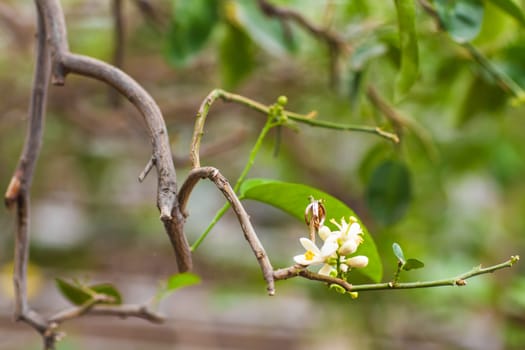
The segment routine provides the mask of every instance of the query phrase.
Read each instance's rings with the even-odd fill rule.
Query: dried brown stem
[[[96,299],[91,299],[89,302],[83,305],[64,310],[49,318],[49,321],[53,323],[58,324],[68,320],[80,317],[84,315],[94,315],[115,316],[123,318],[132,317],[140,318],[155,323],[162,323],[166,320],[162,315],[150,310],[144,305],[135,304],[111,305],[100,304]]]
[[[285,20],[289,20],[294,22],[306,30],[317,38],[326,42],[331,46],[341,49],[350,49],[350,47],[342,37],[338,33],[316,25],[307,19],[300,13],[292,9],[275,5],[265,0],[258,0],[259,6],[264,13],[270,17],[276,17]]]
[[[320,274],[309,271],[306,267],[297,264],[286,268],[280,269],[273,272],[274,280],[283,280],[288,279],[299,276],[310,280],[314,280],[324,282],[330,284],[335,284],[340,286],[344,288],[345,290],[350,291],[352,290],[352,285],[346,281],[341,279]]]
[[[230,204],[236,215],[243,231],[245,237],[258,261],[267,285],[267,290],[270,295],[274,295],[275,291],[273,273],[273,269],[269,259],[249,219],[249,216],[229,183],[225,177],[221,175],[218,169],[211,167],[202,167],[191,170],[186,180],[181,187],[178,197],[181,209],[184,210],[190,195],[194,187],[201,179],[206,178],[210,179],[223,194]]]
[[[166,126],[161,112],[158,106],[152,98],[141,86],[125,73],[111,65],[93,58],[70,53],[68,49],[67,38],[63,13],[58,0],[37,0],[37,4],[41,7],[49,37],[53,61],[53,83],[57,85],[64,84],[66,74],[73,73],[93,78],[104,82],[113,87],[131,102],[141,113],[148,127],[153,147],[152,156],[155,160],[158,178],[157,202],[165,228],[174,249],[179,270],[181,272],[191,270],[192,266],[190,249],[183,231],[183,217],[178,207],[176,196],[177,189],[175,169],[173,162]]]
[[[389,103],[382,97],[374,86],[370,85],[367,88],[367,96],[374,107],[384,115],[386,119],[390,122],[394,129],[396,134],[401,139],[403,135],[403,129],[405,128],[411,132],[421,143],[432,161],[436,161],[440,158],[438,152],[433,143],[432,138],[428,131],[416,121],[403,115],[399,112]]]
[[[29,229],[30,189],[36,163],[41,146],[48,85],[50,80],[57,85],[63,85],[67,73],[75,73],[97,79],[112,86],[129,100],[142,113],[151,135],[153,148],[152,157],[158,173],[158,183],[157,204],[161,213],[161,218],[175,250],[179,271],[191,270],[191,254],[183,230],[184,219],[179,208],[176,198],[177,191],[175,171],[165,124],[160,110],[154,101],[140,85],[120,70],[103,62],[87,57],[69,53],[65,24],[62,10],[58,0],[35,0],[37,11],[37,50],[36,65],[29,109],[29,122],[25,144],[18,164],[5,195],[5,202],[8,207],[17,207],[17,224],[14,260],[15,318],[25,322],[43,335],[45,349],[54,349],[55,343],[59,336],[55,329],[57,323],[80,316],[88,312],[126,317],[131,316],[144,318],[154,322],[160,322],[161,318],[144,307],[131,305],[115,307],[94,305],[100,300],[69,310],[64,311],[48,319],[30,309],[27,299],[27,267],[29,255]]]
[[[112,63],[116,68],[122,69],[124,60],[124,50],[125,32],[124,23],[123,8],[122,0],[112,0],[111,12],[113,17],[113,39],[113,54]],[[108,95],[110,104],[114,107],[118,107],[121,105],[121,101],[120,96],[114,89],[110,89]]]
[[[337,86],[341,70],[340,61],[341,54],[351,53],[352,49],[351,45],[341,36],[336,32],[331,30],[327,27],[321,27],[313,23],[302,15],[301,13],[292,9],[275,5],[266,0],[258,0],[259,7],[268,17],[275,17],[279,19],[283,22],[288,21],[292,21],[307,31],[313,36],[327,44],[330,58],[330,82],[333,87]]]

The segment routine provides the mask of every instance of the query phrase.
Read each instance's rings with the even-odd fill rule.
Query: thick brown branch
[[[181,210],[184,210],[190,195],[193,189],[200,179],[206,178],[210,179],[223,194],[231,205],[237,217],[243,231],[244,235],[257,259],[262,271],[265,280],[267,284],[267,290],[270,295],[274,295],[275,291],[273,273],[273,269],[268,256],[265,251],[249,219],[249,216],[226,178],[221,175],[217,168],[210,167],[202,167],[191,170],[186,180],[181,187],[178,197]]]
[[[157,169],[158,181],[157,202],[165,228],[176,254],[179,271],[189,271],[192,267],[190,249],[183,231],[183,217],[179,210],[176,195],[177,190],[175,168],[173,163],[167,130],[159,107],[148,93],[136,82],[126,74],[117,68],[101,61],[88,57],[70,53],[68,49],[64,18],[59,2],[55,0],[36,0],[41,8],[50,37],[49,41],[52,53],[54,83],[59,85],[64,83],[67,73],[75,73],[102,81],[112,86],[131,102],[141,113],[149,129],[153,148],[152,154]]]

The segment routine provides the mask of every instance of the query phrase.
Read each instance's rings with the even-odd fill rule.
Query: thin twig
[[[112,0],[111,7],[111,11],[113,19],[113,52],[112,63],[116,68],[122,69],[124,60],[124,52],[125,30],[124,26],[123,5],[122,0]],[[108,92],[109,100],[110,104],[115,108],[121,106],[121,101],[120,96],[112,87]]]
[[[307,279],[312,280],[318,281],[330,284],[335,284],[340,286],[344,288],[345,290],[350,291],[353,289],[352,285],[345,280],[325,275],[318,274],[308,270],[306,267],[297,264],[287,268],[279,269],[274,271],[273,274],[275,280],[284,280],[289,279],[295,277],[302,277]]]
[[[208,114],[212,104],[219,98],[226,102],[232,102],[244,105],[264,115],[268,115],[270,111],[270,106],[265,105],[256,101],[243,96],[227,92],[220,89],[213,89],[204,100],[200,106],[196,116],[191,148],[190,153],[190,158],[192,162],[192,167],[197,168],[201,166],[199,156],[200,143],[204,132],[204,125]],[[373,127],[357,125],[341,124],[321,120],[313,119],[314,113],[304,115],[288,111],[283,111],[283,115],[291,120],[312,126],[345,131],[355,131],[359,132],[372,133],[387,139],[395,143],[399,142],[399,137],[395,134],[387,132],[377,127]]]
[[[73,318],[77,318],[85,314],[90,315],[94,315],[115,316],[123,318],[132,317],[144,319],[153,323],[162,323],[166,320],[162,315],[150,310],[144,305],[135,304],[111,305],[100,304],[95,299],[91,299],[92,302],[78,307],[74,307],[63,311],[51,317],[49,321],[56,323],[60,323]]]
[[[273,4],[266,0],[258,0],[259,6],[266,15],[270,17],[275,17],[281,20],[282,23],[286,23],[286,21],[292,21],[307,31],[317,39],[327,44],[330,61],[330,79],[331,85],[335,87],[339,83],[340,71],[341,73],[340,59],[342,54],[350,54],[352,51],[352,47],[339,33],[332,31],[327,27],[321,27],[313,23],[302,15],[301,13],[292,9]]]
[[[152,157],[150,157],[145,167],[138,177],[139,182],[143,182],[153,167],[155,162],[154,158]]]
[[[327,28],[319,27],[307,19],[299,12],[292,9],[275,5],[266,0],[258,0],[259,6],[266,15],[270,17],[276,17],[285,20],[290,20],[306,30],[315,37],[326,42],[331,46],[341,49],[350,49],[350,45],[336,32],[332,31]]]
[[[30,191],[36,163],[41,149],[47,93],[50,74],[50,60],[48,48],[46,44],[46,30],[41,15],[40,9],[36,9],[39,15],[37,22],[37,56],[29,109],[29,120],[24,147],[18,164],[5,195],[5,203],[9,207],[16,205],[17,219],[14,260],[15,313],[15,319],[23,320],[40,330],[42,323],[35,313],[30,310],[27,300],[27,266],[29,255],[29,232],[30,221],[29,217],[30,203]]]
[[[374,86],[369,85],[366,92],[368,98],[374,107],[379,110],[392,125],[397,135],[401,138],[403,133],[403,129],[405,128],[412,132],[421,143],[432,161],[436,161],[440,158],[438,152],[433,142],[431,136],[426,129],[421,126],[418,122],[401,114],[389,103],[382,97]]]
[[[383,283],[370,284],[352,285],[342,279],[326,276],[311,272],[301,265],[296,265],[286,268],[274,271],[274,276],[275,280],[282,280],[300,276],[307,279],[320,281],[330,284],[336,284],[342,287],[348,292],[353,292],[379,290],[402,289],[428,288],[446,286],[465,286],[467,279],[480,275],[490,273],[505,268],[510,268],[519,260],[519,256],[511,256],[510,259],[502,263],[484,268],[478,266],[469,271],[454,277],[448,279],[429,281],[417,282],[395,283],[391,282]]]
[[[218,141],[206,144],[200,149],[199,156],[204,158],[213,156],[224,153],[231,150],[236,148],[246,140],[248,135],[247,131],[244,129],[239,129],[231,132],[231,134],[223,135],[221,139],[217,140]],[[174,160],[175,166],[181,167],[184,166],[192,166],[192,162],[189,156],[174,156]]]
[[[258,261],[262,271],[265,282],[266,280],[268,294],[273,296],[275,292],[273,272],[273,269],[269,259],[249,219],[249,216],[229,183],[225,177],[221,175],[218,169],[211,167],[204,167],[194,169],[189,173],[186,180],[181,187],[178,197],[181,209],[184,210],[190,195],[193,189],[200,179],[206,178],[210,179],[223,194],[232,207],[237,217],[243,231],[245,237]]]

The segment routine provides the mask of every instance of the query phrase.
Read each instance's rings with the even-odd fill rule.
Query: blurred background
[[[419,73],[415,86],[401,99],[394,95],[400,57],[395,1],[283,0],[268,3],[293,9],[320,28],[328,28],[346,43],[343,49],[335,49],[294,22],[267,16],[254,0],[145,1],[63,0],[71,50],[116,64],[133,77],[156,99],[165,117],[176,161],[179,182],[185,178],[194,117],[201,102],[213,88],[221,87],[269,105],[280,95],[288,96],[288,110],[307,114],[315,109],[319,120],[381,127],[402,134],[399,146],[372,134],[304,127],[270,133],[249,177],[265,177],[314,186],[344,201],[359,215],[374,238],[384,265],[384,282],[392,279],[397,261],[391,251],[392,242],[400,242],[408,256],[424,261],[425,269],[403,273],[402,282],[453,277],[479,264],[492,265],[524,252],[525,244],[525,110],[492,71],[503,73],[516,84],[514,91],[525,84],[525,20],[519,12],[505,11],[494,3],[521,5],[521,1],[452,1],[443,12],[461,18],[461,8],[468,8],[469,41],[490,67],[482,65],[451,31],[442,31],[426,7],[439,7],[442,1],[416,3],[416,24],[419,48]],[[168,322],[159,326],[141,320],[86,317],[64,324],[67,336],[58,349],[324,349],[525,349],[525,280],[523,264],[469,280],[466,287],[361,293],[357,301],[330,291],[323,284],[297,279],[278,282],[276,296],[268,297],[256,262],[232,213],[226,214],[195,253],[194,263],[203,283],[177,292],[159,305]],[[115,283],[127,303],[143,303],[154,295],[160,282],[176,272],[175,260],[155,205],[156,181],[154,172],[141,184],[136,180],[151,155],[150,141],[140,114],[103,84],[71,75],[64,87],[50,87],[43,147],[34,178],[31,215],[30,304],[48,316],[68,305],[54,285],[57,277]],[[5,0],[0,3],[0,187],[6,189],[23,146],[34,63],[35,9],[31,0]],[[202,164],[216,167],[234,183],[266,118],[244,107],[218,101],[211,109],[203,139]],[[11,275],[15,225],[14,213],[0,207],[0,349],[41,349],[40,336],[24,324],[14,323]],[[266,205],[245,202],[254,224],[275,268],[289,266],[302,249],[297,239],[307,233],[304,224]],[[190,243],[196,240],[225,201],[213,185],[202,181],[191,198],[186,229]],[[388,118],[369,95],[374,90],[400,119]],[[116,18],[121,18],[121,37],[115,28]]]

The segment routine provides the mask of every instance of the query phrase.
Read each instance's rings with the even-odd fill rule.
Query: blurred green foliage
[[[303,128],[297,133],[284,129],[279,156],[273,157],[273,141],[268,139],[251,174],[314,186],[340,199],[361,217],[383,258],[385,281],[395,274],[397,261],[391,252],[393,242],[399,242],[407,252],[425,261],[425,268],[402,275],[402,279],[427,279],[453,276],[483,262],[486,266],[523,252],[525,245],[525,125],[522,121],[525,109],[515,94],[525,87],[525,40],[522,1],[428,1],[438,16],[427,13],[420,1],[414,2],[414,20],[401,25],[406,18],[393,1],[350,0],[346,1],[282,0],[270,3],[294,9],[311,22],[340,34],[352,48],[338,57],[335,84],[330,84],[330,70],[334,68],[326,44],[296,24],[265,16],[253,1],[163,1],[155,2],[168,24],[159,31],[153,30],[131,4],[126,4],[127,31],[125,70],[143,84],[162,105],[177,155],[185,155],[193,118],[202,99],[215,87],[225,87],[265,103],[284,93],[290,99],[286,109],[304,113],[316,110],[320,119],[355,124],[376,125],[393,132],[400,126],[402,141],[398,146],[371,135]],[[74,247],[55,245],[56,251],[80,250],[83,254],[48,254],[50,247],[39,234],[50,220],[33,220],[35,262],[43,266],[125,270],[156,274],[165,257],[172,258],[154,207],[155,179],[151,175],[142,186],[135,182],[149,156],[149,143],[133,114],[113,111],[104,102],[106,88],[73,77],[63,89],[52,88],[44,145],[37,169],[32,197],[36,211],[50,202],[74,208],[90,223]],[[460,341],[465,324],[478,331],[476,320],[486,314],[492,331],[477,333],[499,339],[498,348],[521,349],[525,343],[522,330],[525,320],[523,268],[519,263],[512,270],[474,279],[466,288],[362,294],[355,302],[327,290],[324,286],[292,280],[277,285],[291,295],[304,290],[325,308],[323,325],[333,334],[348,338],[346,324],[367,341],[361,348],[380,349],[408,348],[407,339],[424,338],[441,349],[474,349],[474,344]],[[21,149],[31,74],[32,54],[29,49],[17,49],[7,30],[1,34],[0,82],[4,97],[0,103],[0,184],[6,188]],[[196,255],[211,281],[231,293],[264,293],[256,261],[248,254],[241,232],[219,226]],[[241,126],[249,129],[250,142],[239,141],[235,150],[204,158],[206,164],[217,166],[228,178],[235,179],[264,120],[239,107],[228,105],[212,110],[203,142],[224,138]],[[75,6],[83,1],[64,1],[73,49],[102,58],[110,57],[111,25],[105,2],[85,13]],[[289,264],[299,248],[298,240],[307,230],[257,207],[250,213],[272,258]],[[211,189],[189,208],[188,235],[193,239],[223,202]],[[0,211],[0,259],[11,257],[12,213]],[[367,98],[367,87],[372,85],[406,122],[397,126]],[[23,13],[31,13],[32,2],[6,2]],[[126,249],[145,259],[120,261]],[[400,29],[408,32],[409,42],[400,42]],[[220,251],[231,252],[231,260],[221,260]],[[66,263],[80,257],[87,262],[82,265]],[[484,60],[476,59],[469,47],[474,47]],[[188,169],[179,166],[180,180]]]

